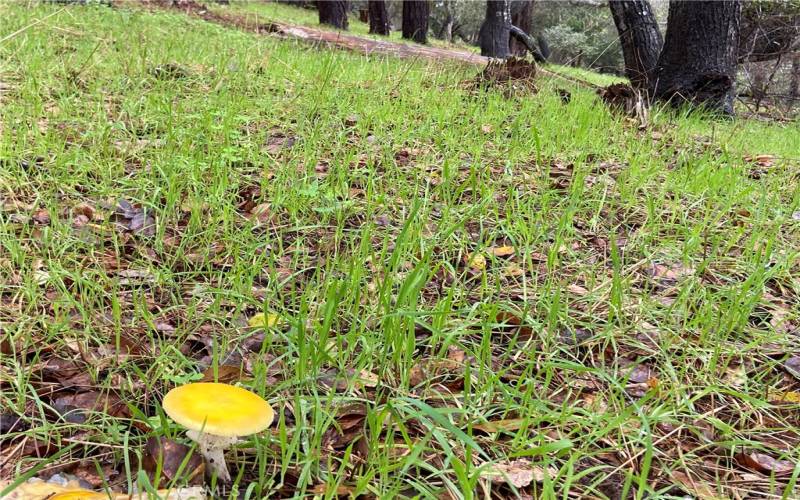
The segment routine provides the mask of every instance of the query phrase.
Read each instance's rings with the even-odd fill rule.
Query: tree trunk
[[[659,58],[651,86],[651,96],[677,104],[686,102],[733,115],[733,105],[737,55],[737,45],[741,6],[740,0],[670,0],[668,26],[663,50]]]
[[[792,66],[790,83],[789,92],[790,97],[795,99],[800,98],[800,52],[794,55],[792,61]]]
[[[327,24],[342,30],[348,30],[347,7],[347,2],[344,0],[316,0],[319,16],[319,22],[322,24]]]
[[[648,0],[610,0],[609,5],[617,30],[623,53],[625,73],[634,88],[647,90],[651,74],[656,67],[663,44],[663,39],[651,7]]]
[[[402,15],[402,37],[423,44],[427,43],[428,20],[429,14],[429,5],[428,0],[403,0]]]
[[[368,4],[369,16],[369,22],[370,26],[369,33],[387,36],[390,35],[390,23],[385,1],[383,0],[369,0]]]
[[[527,34],[530,34],[532,30],[532,22],[533,0],[512,0],[511,5],[511,23]],[[524,57],[528,49],[523,42],[512,36],[510,43],[510,51],[512,55]]]
[[[509,0],[487,0],[486,7],[486,14],[485,19],[479,31],[479,37],[482,56],[497,58],[508,58],[510,54],[509,44],[511,19]]]
[[[441,32],[439,33],[439,37],[451,44],[453,37],[453,29],[455,21],[455,17],[453,11],[453,0],[444,0],[443,5],[445,12],[445,19],[442,25]]]

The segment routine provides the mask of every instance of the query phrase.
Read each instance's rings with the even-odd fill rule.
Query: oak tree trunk
[[[330,25],[342,30],[348,30],[347,7],[347,2],[344,0],[317,0],[317,5],[320,23]]]
[[[609,5],[622,48],[626,75],[629,79],[632,86],[638,89],[647,90],[651,74],[656,67],[663,44],[663,39],[651,6],[648,0],[610,0]]]
[[[532,24],[533,0],[511,0],[511,24],[519,28],[524,32],[530,34],[532,30]],[[526,46],[519,39],[512,37],[510,41],[510,51],[512,55],[519,56],[525,56],[527,51]]]
[[[789,90],[789,94],[791,98],[796,99],[800,98],[800,51],[794,55],[792,60],[790,84]]]
[[[429,5],[428,0],[403,0],[402,15],[402,37],[423,44],[427,43],[428,20],[429,14]]]
[[[385,0],[369,0],[368,4],[369,16],[369,22],[370,26],[369,33],[387,36],[390,35],[390,23]]]
[[[453,34],[453,29],[455,22],[455,18],[453,10],[454,9],[453,0],[444,0],[442,3],[445,13],[445,18],[442,24],[438,37],[448,42],[452,42]]]
[[[671,0],[669,8],[668,26],[663,50],[659,58],[650,87],[652,96],[677,104],[686,102],[729,114],[733,113],[734,86],[737,63],[737,45],[741,8],[740,0]]]
[[[511,23],[511,17],[509,0],[488,0],[486,4],[486,14],[485,19],[479,31],[479,38],[482,56],[497,58],[508,58],[510,55],[509,43]]]

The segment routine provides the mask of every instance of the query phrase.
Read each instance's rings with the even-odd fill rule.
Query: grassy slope
[[[333,27],[319,24],[317,10],[298,8],[281,3],[264,1],[238,1],[234,0],[230,5],[206,4],[209,9],[222,13],[235,13],[252,22],[264,22],[265,20],[280,21],[323,30],[338,31]],[[573,67],[556,64],[547,64],[548,70],[603,86],[626,81],[623,77],[588,71],[582,68]],[[388,38],[369,34],[369,24],[361,22],[356,15],[351,14],[348,19],[349,27],[345,33],[372,38],[376,40],[385,40]],[[445,41],[431,37],[429,43],[435,47],[463,50],[480,53],[479,47],[460,42],[449,43]],[[410,43],[402,39],[400,31],[392,31],[388,39],[395,42]]]
[[[553,91],[565,83],[541,80],[539,94],[508,99],[501,92],[469,93],[461,85],[476,69],[368,57],[244,34],[173,14],[72,7],[1,43],[3,95],[0,236],[0,319],[7,337],[2,356],[2,411],[24,416],[24,426],[2,436],[3,476],[88,459],[121,472],[108,478],[124,490],[137,472],[135,458],[149,434],[180,437],[179,429],[157,418],[163,392],[227,362],[246,367],[249,385],[283,413],[270,438],[258,438],[231,458],[243,484],[253,482],[254,493],[307,491],[322,483],[380,496],[457,494],[485,486],[491,461],[531,460],[554,477],[527,487],[533,493],[618,496],[621,488],[664,494],[682,473],[726,496],[737,490],[788,492],[795,483],[746,470],[732,457],[753,450],[798,463],[797,406],[770,402],[798,384],[781,366],[787,354],[798,351],[796,310],[800,224],[790,216],[800,209],[797,163],[779,158],[758,177],[741,157],[754,152],[797,158],[798,126],[711,122],[659,113],[647,132],[610,113],[591,93],[574,88],[568,106]],[[59,420],[48,407],[86,385],[111,391],[134,407],[139,425],[90,411],[83,422]],[[158,230],[152,239],[116,229],[104,204],[123,198],[153,212]],[[260,350],[248,352],[246,319],[264,309],[284,318]],[[56,10],[3,3],[1,38]],[[345,451],[354,435],[336,436],[342,412],[366,414],[363,443]],[[485,271],[463,265],[466,255],[505,244],[516,248],[513,257],[487,257]],[[77,443],[53,463],[20,452],[24,438],[50,453]],[[188,75],[178,79],[153,70],[168,63],[182,64]],[[505,432],[488,433],[475,425],[516,418]],[[279,134],[297,137],[294,147],[278,151]],[[522,318],[524,329],[502,326],[511,316]],[[135,355],[114,354],[132,341]]]

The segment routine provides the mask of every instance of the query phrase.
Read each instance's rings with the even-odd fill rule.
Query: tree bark
[[[532,22],[533,0],[512,0],[511,5],[511,24],[517,27],[525,33],[529,35],[532,31]],[[512,55],[519,56],[525,56],[527,48],[522,41],[512,36],[510,43],[510,51]]]
[[[403,0],[402,15],[402,37],[423,44],[427,43],[428,20],[429,14],[429,5],[428,0]]]
[[[390,23],[385,1],[383,0],[369,0],[368,4],[370,29],[369,30],[369,34],[376,34],[386,36],[390,35]]]
[[[646,90],[650,81],[652,72],[656,68],[663,44],[663,39],[651,7],[648,0],[610,0],[609,5],[622,48],[626,75],[629,79],[632,86],[638,89]]]
[[[497,58],[507,58],[510,56],[509,41],[510,37],[511,17],[509,0],[488,0],[486,4],[486,12],[485,19],[479,31],[479,38],[482,56]]]
[[[674,104],[689,103],[733,115],[734,88],[737,56],[737,45],[741,8],[740,0],[670,0],[668,26],[663,50],[659,58],[651,86],[651,95]]]
[[[443,7],[445,11],[445,18],[438,37],[448,42],[452,42],[453,36],[453,29],[455,22],[453,0],[443,0]]]
[[[539,37],[538,42],[539,48],[537,48],[537,40],[535,40],[529,35],[516,26],[512,25],[510,27],[510,33],[512,35],[512,40],[516,40],[531,53],[535,61],[542,63],[546,62],[549,52],[545,50],[547,46],[543,38]]]
[[[342,30],[348,30],[347,7],[347,2],[344,0],[317,0],[317,5],[320,24],[327,24]]]

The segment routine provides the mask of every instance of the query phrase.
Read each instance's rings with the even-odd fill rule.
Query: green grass
[[[213,2],[205,4],[211,10],[222,13],[233,13],[248,21],[255,23],[262,22],[266,20],[283,22],[330,31],[338,31],[333,27],[320,24],[316,10],[296,7],[282,3],[263,1],[234,1],[229,5],[221,6]],[[580,68],[548,63],[546,67],[551,72],[583,80],[595,85],[605,86],[628,81],[623,77],[590,71]],[[400,31],[392,31],[389,37],[369,34],[369,24],[361,22],[355,12],[348,15],[349,27],[345,33],[371,38],[377,40],[387,40],[414,45],[402,39]],[[479,53],[481,48],[458,41],[451,43],[430,36],[429,44],[434,47],[464,50]]]
[[[715,120],[654,110],[647,131],[606,108],[591,91],[572,86],[568,105],[555,92],[566,83],[540,78],[538,93],[506,96],[500,90],[468,91],[463,83],[479,69],[331,51],[236,31],[173,13],[90,7],[57,8],[6,2],[0,5],[0,128],[0,323],[3,332],[0,409],[20,422],[0,436],[2,478],[102,470],[107,485],[126,492],[146,477],[162,486],[170,481],[139,468],[148,437],[166,436],[188,444],[179,427],[164,417],[159,404],[166,390],[208,374],[235,378],[271,402],[279,416],[270,431],[242,443],[228,458],[239,488],[250,496],[334,496],[338,486],[357,496],[441,498],[514,494],[491,469],[518,459],[544,476],[521,489],[536,497],[649,497],[764,495],[795,497],[798,471],[798,404],[775,401],[799,388],[783,363],[800,349],[797,336],[800,254],[798,125]],[[156,224],[153,236],[130,230],[131,220],[112,217],[120,199],[146,209]],[[746,468],[738,454],[756,452],[796,465],[793,473],[776,476]],[[118,416],[100,403],[93,412],[68,397],[88,391],[119,397],[129,407]],[[265,332],[246,326],[249,318],[261,311],[280,314],[281,324]],[[761,168],[742,159],[756,153],[777,157]],[[514,246],[514,256],[494,257],[491,248]]]
[[[208,8],[218,12],[232,12],[243,16],[249,20],[272,20],[332,31],[338,31],[334,26],[320,25],[318,14],[316,9],[299,8],[291,5],[267,1],[234,0],[230,5],[220,5],[207,2]],[[398,26],[394,26],[389,37],[369,34],[369,24],[359,20],[358,12],[349,12],[348,17],[348,30],[342,33],[351,34],[381,40],[389,40],[404,43],[412,43],[402,39],[401,33]],[[479,51],[476,47],[460,42],[449,43],[445,41],[430,37],[429,42],[432,47],[452,48],[460,50]]]

